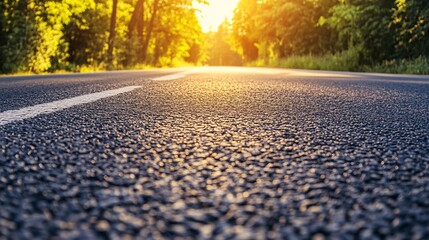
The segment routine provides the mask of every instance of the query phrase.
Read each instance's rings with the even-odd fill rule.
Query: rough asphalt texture
[[[429,79],[365,75],[299,76],[287,73],[268,74],[254,70],[234,68],[225,71],[218,69],[208,70],[177,80],[160,82],[150,81],[147,73],[142,72],[75,76],[64,79],[41,77],[37,79],[0,79],[0,110],[3,111],[128,85],[143,85],[141,89],[73,108],[0,127],[0,238],[11,239],[125,239],[130,238],[153,239],[165,238],[230,239],[429,239]]]

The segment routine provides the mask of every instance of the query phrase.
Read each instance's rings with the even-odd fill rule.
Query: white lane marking
[[[141,86],[129,86],[122,88],[95,93],[83,95],[66,99],[51,102],[32,106],[23,108],[16,110],[11,110],[3,112],[0,112],[0,126],[8,124],[13,122],[30,118],[37,116],[41,114],[46,114],[51,113],[75,106],[96,101],[105,98],[128,92],[143,87]]]
[[[168,75],[155,78],[151,79],[154,81],[166,81],[179,79],[187,76],[193,73],[199,72],[203,70],[203,68],[198,68],[183,72],[181,72],[177,73]]]

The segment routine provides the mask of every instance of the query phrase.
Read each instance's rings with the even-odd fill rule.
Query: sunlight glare
[[[201,11],[197,13],[198,18],[202,27],[203,32],[216,31],[218,27],[225,19],[232,20],[234,10],[239,0],[208,0],[208,4],[203,4],[195,3],[195,8]]]

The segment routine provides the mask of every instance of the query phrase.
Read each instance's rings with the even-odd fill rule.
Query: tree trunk
[[[110,29],[108,44],[108,62],[109,66],[112,66],[113,62],[113,53],[114,45],[116,34],[116,22],[117,10],[118,0],[113,0],[112,12],[111,16]]]
[[[140,41],[141,40],[143,39],[144,22],[144,1],[141,1],[141,5],[140,7],[141,9],[139,14],[140,18],[138,18],[137,23],[137,35]]]
[[[142,62],[143,48],[144,39],[143,41],[144,23],[144,0],[138,0],[136,3],[131,19],[128,25],[128,39],[132,39],[134,33],[134,29],[138,30],[137,31],[137,39],[138,45],[137,49],[130,49],[131,51],[135,51],[137,52],[136,56],[138,62]]]
[[[128,26],[128,37],[131,38],[133,34],[133,31],[136,27],[139,22],[143,22],[143,10],[144,0],[138,0],[134,8],[134,10],[129,23]]]
[[[152,13],[149,25],[147,31],[144,43],[143,44],[142,53],[143,61],[145,61],[147,57],[147,53],[148,47],[151,37],[152,32],[154,27],[154,23],[156,18],[157,13],[159,9],[159,0],[154,0],[153,10]]]

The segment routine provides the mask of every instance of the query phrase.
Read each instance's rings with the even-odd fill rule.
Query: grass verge
[[[429,58],[425,57],[419,57],[414,59],[405,59],[386,61],[378,65],[371,67],[366,67],[365,71],[370,72],[395,73],[393,74],[420,74],[425,75],[429,74]]]
[[[283,59],[267,60],[258,60],[247,64],[247,66],[266,67],[289,68],[297,69],[320,70],[342,71],[363,72],[391,73],[400,74],[429,74],[429,57],[420,57],[413,59],[398,59],[386,61],[376,65],[371,66],[359,64],[358,58],[355,51],[345,51],[345,52],[334,54],[330,54],[322,56],[305,55],[303,56],[293,56]]]

